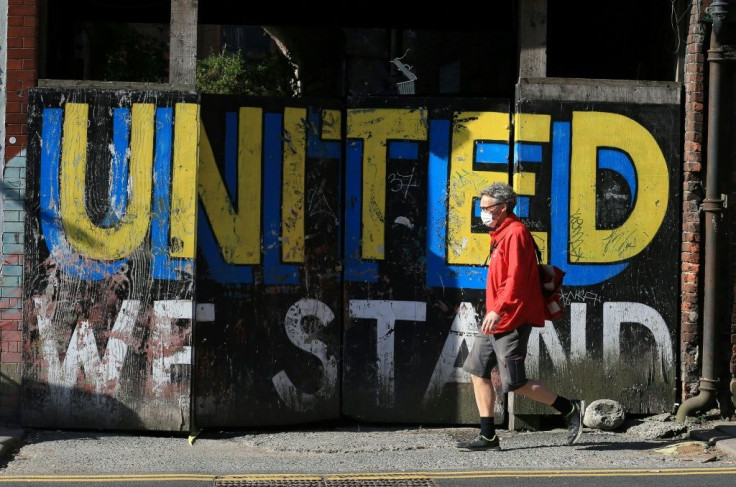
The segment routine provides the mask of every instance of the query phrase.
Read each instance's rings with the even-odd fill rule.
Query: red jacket
[[[486,313],[494,311],[500,315],[500,320],[493,333],[500,333],[510,331],[525,323],[541,327],[545,324],[543,299],[533,237],[524,224],[513,214],[509,214],[499,227],[490,232],[492,245],[488,268],[486,287]]]

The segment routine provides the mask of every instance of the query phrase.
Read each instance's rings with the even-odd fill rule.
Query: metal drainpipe
[[[701,208],[705,213],[705,260],[703,322],[703,343],[702,374],[699,385],[699,394],[683,402],[677,410],[676,421],[682,423],[691,412],[704,410],[714,402],[718,388],[718,382],[715,371],[715,338],[717,314],[716,304],[717,300],[719,259],[718,258],[719,234],[724,213],[724,200],[719,190],[719,162],[722,156],[720,147],[722,124],[720,105],[723,80],[722,72],[723,50],[720,41],[723,26],[722,22],[728,13],[727,3],[721,0],[715,0],[708,9],[713,23],[707,60],[709,64],[708,121],[706,192]]]

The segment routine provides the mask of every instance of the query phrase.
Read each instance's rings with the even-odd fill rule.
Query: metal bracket
[[[726,206],[726,199],[725,195],[721,195],[721,198],[707,198],[702,201],[700,209],[701,211],[718,213],[723,211]]]

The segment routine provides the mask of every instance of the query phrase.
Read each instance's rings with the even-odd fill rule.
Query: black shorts
[[[481,334],[476,335],[474,343],[470,352],[463,365],[463,370],[473,375],[489,379],[493,367],[498,366],[504,392],[513,391],[525,385],[528,381],[525,370],[525,362],[528,341],[532,328],[531,324],[524,324],[514,330],[504,333],[487,335]]]

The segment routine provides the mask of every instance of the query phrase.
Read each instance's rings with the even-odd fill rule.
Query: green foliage
[[[298,95],[298,85],[293,66],[285,56],[277,53],[270,54],[260,59],[244,61],[240,51],[230,53],[224,48],[220,53],[212,53],[197,63],[197,90],[202,93],[223,94],[243,94],[257,96],[289,97]]]
[[[204,93],[221,94],[225,94],[242,93],[244,86],[245,72],[245,67],[239,53],[235,54],[228,54],[224,48],[220,54],[216,54],[212,53],[207,57],[197,62],[197,90]]]

